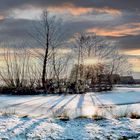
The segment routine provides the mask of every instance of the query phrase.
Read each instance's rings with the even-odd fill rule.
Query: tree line
[[[29,48],[24,47],[26,43],[22,43],[16,44],[19,48],[7,48],[4,44],[3,46],[4,50],[3,55],[3,66],[0,70],[0,75],[2,83],[2,89],[10,92],[12,88],[14,92],[15,91],[20,91],[19,93],[27,91],[28,94],[30,90],[34,93],[40,91],[47,93],[83,93],[87,91],[94,91],[111,90],[113,84],[111,79],[114,74],[122,75],[131,73],[131,66],[128,62],[127,58],[120,54],[118,47],[114,45],[115,43],[108,40],[102,37],[96,35],[96,33],[88,33],[84,32],[75,34],[72,38],[67,38],[68,30],[65,30],[63,20],[55,16],[53,16],[47,11],[43,11],[38,22],[33,23],[32,28],[28,35],[32,40],[33,42]],[[34,43],[37,47],[33,48]]]

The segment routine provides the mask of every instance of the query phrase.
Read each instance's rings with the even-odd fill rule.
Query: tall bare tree
[[[37,56],[42,62],[42,85],[44,89],[46,88],[46,84],[47,70],[47,65],[50,58],[51,60],[52,53],[55,48],[57,48],[64,43],[64,39],[65,37],[64,32],[64,28],[62,27],[63,23],[61,19],[56,17],[57,16],[53,16],[46,10],[47,11],[43,11],[41,16],[39,20],[35,24],[34,22],[32,30],[29,34],[36,42],[38,44],[38,48],[40,48],[40,50],[36,52]]]

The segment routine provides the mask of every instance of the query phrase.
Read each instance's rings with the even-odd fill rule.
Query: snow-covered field
[[[105,93],[89,93],[81,95],[50,95],[42,96],[44,95],[34,96],[0,96],[0,113],[1,111],[0,120],[0,139],[7,140],[69,140],[125,140],[125,138],[136,140],[140,140],[140,119],[134,119],[126,118],[114,119],[114,116],[122,116],[125,114],[133,112],[139,114],[140,114],[140,88],[120,87],[113,91]],[[95,120],[86,118],[82,119],[72,119],[78,117],[92,117],[98,114],[108,118],[108,119],[99,120]],[[62,116],[71,118],[67,121],[61,121],[55,117]],[[28,117],[22,117],[26,115]]]
[[[123,111],[130,110],[134,112],[140,113],[140,88],[126,88],[120,87],[122,88],[118,88],[113,91],[105,93],[90,93],[78,95],[50,95],[42,96],[44,95],[34,96],[0,96],[0,111],[3,112],[15,113],[19,115],[40,116],[48,117],[52,117],[64,114],[66,115],[67,114],[70,118],[74,118],[82,115],[83,116],[91,116],[97,113],[97,111],[101,113],[101,112],[108,115],[110,114],[109,112],[115,113],[111,115],[117,115],[115,114]],[[101,111],[103,110],[104,112]]]
[[[39,119],[23,118],[19,118],[15,116],[11,116],[13,117],[0,117],[0,139],[7,140],[127,140],[126,138],[133,140],[140,140],[140,119],[135,120],[135,119],[122,118],[117,120],[101,120],[97,121],[90,119],[77,119],[66,121],[62,121],[55,119],[48,119],[42,118],[44,119],[38,118]]]

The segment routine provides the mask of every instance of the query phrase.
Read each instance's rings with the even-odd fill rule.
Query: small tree
[[[4,47],[3,50],[4,50],[3,55],[3,66],[0,71],[0,76],[5,86],[7,86],[9,88],[14,88],[16,89],[26,87],[33,88],[35,84],[36,80],[35,76],[34,78],[33,76],[34,72],[33,71],[33,63],[31,63],[30,58],[30,56],[27,50],[23,48],[18,49],[16,48],[8,48]]]
[[[71,58],[71,54],[67,53],[65,54],[61,54],[57,52],[57,49],[53,50],[52,58],[53,76],[54,82],[55,80],[58,86],[58,90],[60,90],[57,92],[61,92],[62,87],[60,86],[62,86],[61,83],[62,79],[65,79],[66,80],[67,78],[68,71],[70,59]],[[63,48],[61,49],[62,48],[58,48],[63,51]],[[66,82],[65,80],[65,84]]]

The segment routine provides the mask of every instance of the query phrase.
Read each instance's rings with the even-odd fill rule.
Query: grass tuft
[[[130,115],[130,118],[133,119],[140,119],[140,115],[136,112],[132,112]]]

